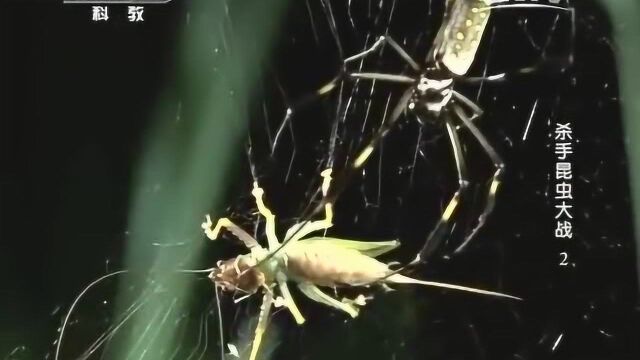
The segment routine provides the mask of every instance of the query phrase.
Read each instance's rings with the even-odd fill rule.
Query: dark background
[[[573,67],[563,74],[551,71],[513,78],[504,84],[485,84],[478,102],[487,114],[478,124],[506,161],[508,171],[494,215],[466,253],[448,259],[442,258],[460,241],[465,225],[479,210],[480,192],[468,202],[457,228],[425,267],[414,270],[415,277],[494,289],[524,297],[526,302],[517,304],[456,293],[406,288],[390,294],[378,293],[356,321],[295,295],[309,322],[300,330],[284,312],[275,315],[272,327],[280,329],[279,345],[273,349],[276,358],[469,359],[632,359],[638,356],[637,278],[614,49],[607,15],[590,1],[579,1]],[[178,67],[179,36],[186,22],[187,2],[145,7],[145,23],[127,23],[125,6],[112,6],[109,23],[92,23],[89,6],[64,6],[52,3],[11,1],[0,4],[0,144],[1,168],[0,272],[3,276],[0,300],[0,355],[13,359],[43,358],[51,348],[60,320],[73,298],[85,285],[106,272],[120,267],[126,236],[131,183],[142,150],[142,140],[162,91],[167,88],[188,98]],[[398,87],[379,85],[371,98],[367,84],[346,84],[343,94],[353,93],[347,120],[332,137],[331,126],[340,119],[350,95],[320,97],[297,107],[292,126],[295,142],[287,131],[272,157],[267,132],[273,137],[282,119],[283,111],[335,76],[341,58],[320,0],[292,3],[252,107],[250,164],[266,189],[271,206],[285,227],[295,223],[311,200],[309,189],[318,181],[318,168],[333,156],[338,170],[365,143],[379,124],[388,94],[397,99]],[[418,139],[419,125],[409,117],[400,121],[363,173],[350,178],[337,204],[334,235],[360,239],[400,239],[404,246],[387,260],[409,261],[421,246],[457,183],[446,138],[439,126],[426,126]],[[406,39],[409,53],[422,60],[439,23],[440,5],[417,1],[354,4],[349,15],[346,2],[333,1],[331,7],[345,57],[362,50],[364,44],[387,31],[386,19],[393,14],[388,30],[397,40]],[[541,53],[534,46],[547,40],[555,13],[518,10],[494,14],[472,73],[481,75],[485,62],[490,73],[526,66]],[[553,238],[553,159],[551,135],[555,122],[572,121],[576,135],[574,196],[575,238],[566,242]],[[228,205],[238,222],[248,227],[255,221],[249,191],[252,178],[245,160]],[[479,191],[491,168],[478,146],[464,133],[469,168]],[[90,299],[76,331],[94,332],[107,317],[98,299]],[[567,19],[563,17],[548,49],[551,58],[568,49]],[[387,52],[366,64],[370,71],[402,72],[403,66]],[[254,314],[258,299],[237,308],[226,298],[223,306],[228,317]],[[520,140],[535,99],[539,102],[527,141]],[[227,338],[240,337],[236,319],[224,324]],[[71,333],[66,341],[76,350],[88,346]],[[561,251],[568,251],[570,267],[559,267]],[[372,103],[368,124],[361,130],[368,100]],[[476,95],[478,88],[461,88],[468,96]],[[212,293],[205,289],[199,295],[207,302]],[[245,143],[231,151],[243,156]],[[333,153],[328,145],[333,138],[339,144]],[[562,333],[563,339],[554,352],[551,347]],[[217,354],[215,341],[205,353]],[[494,30],[492,45],[484,45]]]

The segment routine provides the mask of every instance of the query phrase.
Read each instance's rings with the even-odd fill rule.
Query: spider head
[[[242,255],[237,257],[222,261],[218,261],[214,270],[209,274],[209,278],[224,291],[235,292],[237,291],[249,294],[253,294],[264,284],[265,280],[264,274],[260,270],[254,266]]]
[[[451,99],[453,92],[452,88],[453,84],[453,79],[435,79],[427,76],[427,74],[422,74],[415,86],[413,94],[409,101],[408,106],[409,110],[416,111],[426,111],[430,113],[438,115]]]

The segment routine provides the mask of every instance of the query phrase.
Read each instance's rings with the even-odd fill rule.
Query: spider
[[[343,169],[343,179],[339,180],[339,184],[312,213],[318,213],[325,202],[334,201],[345,186],[346,179],[364,166],[380,142],[392,128],[402,114],[412,114],[420,124],[428,123],[445,128],[453,154],[457,172],[458,187],[449,200],[439,220],[427,237],[423,246],[416,256],[407,266],[421,264],[446,236],[459,206],[471,183],[467,170],[463,145],[457,131],[467,129],[491,161],[494,168],[484,199],[484,206],[473,227],[467,233],[461,243],[454,249],[453,254],[460,253],[479,232],[494,209],[497,195],[505,173],[505,162],[482,132],[473,122],[483,114],[483,110],[473,101],[454,89],[457,83],[476,84],[482,82],[503,82],[511,76],[533,73],[544,67],[548,61],[544,58],[532,66],[509,72],[480,77],[465,76],[473,63],[492,10],[496,8],[527,7],[570,11],[573,24],[574,13],[572,8],[546,4],[525,4],[493,5],[494,0],[446,0],[446,8],[442,24],[423,65],[418,64],[391,36],[380,36],[373,45],[359,53],[344,59],[342,72],[333,80],[316,91],[316,95],[321,96],[333,91],[344,77],[359,80],[370,80],[407,85],[388,118],[370,140],[368,144],[358,152],[353,161]],[[360,61],[382,49],[386,44],[414,71],[413,75],[366,72],[349,72],[347,65]],[[560,67],[562,72],[573,60],[570,54]],[[288,117],[293,112],[289,108]]]
[[[328,237],[309,237],[312,233],[332,228],[333,205],[330,201],[324,204],[324,219],[293,224],[286,232],[282,243],[276,234],[276,217],[263,202],[264,190],[254,181],[252,193],[259,212],[266,219],[265,232],[269,249],[262,248],[257,240],[227,218],[220,218],[214,227],[208,214],[202,227],[207,237],[212,240],[217,239],[223,227],[235,236],[248,248],[250,252],[218,263],[208,276],[216,286],[225,291],[241,292],[249,296],[263,289],[263,298],[249,360],[255,360],[267,325],[272,306],[285,306],[293,316],[297,324],[302,325],[306,320],[295,303],[287,283],[292,280],[306,297],[344,312],[354,318],[358,315],[360,306],[365,305],[367,298],[362,294],[353,299],[336,299],[325,293],[320,287],[334,288],[341,287],[367,287],[371,285],[412,284],[444,288],[518,300],[522,299],[511,295],[452,284],[414,279],[391,270],[388,265],[374,258],[398,247],[399,241],[368,242]],[[331,183],[331,168],[322,172],[322,194],[326,197]],[[281,296],[274,295],[277,287]]]

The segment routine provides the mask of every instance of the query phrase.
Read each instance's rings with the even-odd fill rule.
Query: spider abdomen
[[[471,66],[473,62],[490,15],[490,3],[486,0],[452,1],[450,11],[448,15],[448,21],[442,29],[442,34],[443,40],[437,52],[441,62],[453,73],[459,75],[465,75]]]
[[[372,257],[363,254],[353,249],[346,248],[329,243],[306,243],[302,240],[286,250],[288,276],[299,282],[310,282],[319,286],[335,287],[343,285],[356,286],[372,283],[386,276],[389,272],[388,266]]]

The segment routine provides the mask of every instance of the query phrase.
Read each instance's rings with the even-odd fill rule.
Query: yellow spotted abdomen
[[[446,22],[441,28],[443,32],[439,49],[438,50],[438,56],[441,62],[453,73],[459,75],[466,75],[474,60],[490,15],[490,5],[488,1],[484,0],[455,0],[451,3],[444,21]]]

